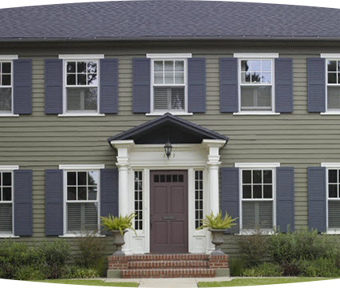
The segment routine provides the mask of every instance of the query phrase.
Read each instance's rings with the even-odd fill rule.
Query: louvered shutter
[[[308,94],[308,112],[325,112],[326,108],[326,81],[325,77],[326,73],[326,64],[324,58],[307,58],[307,72]]]
[[[293,113],[293,76],[292,59],[288,58],[276,58],[275,61],[275,111],[282,113]]]
[[[13,174],[14,174],[14,235],[19,236],[32,236],[33,231],[32,220],[32,170],[15,170]]]
[[[100,107],[99,109],[100,113],[109,113],[114,114],[118,113],[118,59],[101,59],[100,62]]]
[[[220,110],[222,113],[225,112],[227,113],[238,112],[239,108],[238,99],[238,58],[221,58],[220,61]]]
[[[13,109],[14,114],[32,114],[32,59],[19,59],[17,60],[13,60]]]
[[[46,59],[45,62],[45,114],[63,114],[63,60],[59,59]]]
[[[221,209],[224,216],[225,211],[233,218],[238,218],[236,221],[237,225],[230,229],[227,229],[227,232],[231,232],[236,233],[239,231],[239,168],[234,168],[225,167],[221,169]]]
[[[188,61],[188,112],[193,113],[204,113],[206,110],[206,62],[205,58],[189,58]]]
[[[133,108],[133,113],[150,113],[150,82],[151,78],[150,71],[151,67],[150,66],[150,59],[144,58],[134,58],[133,61],[133,105],[132,110]]]

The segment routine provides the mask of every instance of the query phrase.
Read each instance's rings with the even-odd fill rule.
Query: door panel
[[[187,171],[150,171],[150,200],[151,205],[150,210],[151,229],[150,242],[150,253],[188,253],[188,198],[187,175]]]

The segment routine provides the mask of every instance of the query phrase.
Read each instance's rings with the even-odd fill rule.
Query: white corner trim
[[[254,162],[256,163],[235,163],[235,167],[238,168],[273,168],[280,167],[280,163],[276,162],[270,162],[264,163],[266,162],[260,163],[262,162],[258,163]]]
[[[323,162],[325,163],[321,163],[321,167],[332,168],[338,168],[340,167],[340,163],[338,162]]]
[[[59,164],[59,169],[64,170],[75,170],[79,169],[92,170],[96,170],[103,169],[105,168],[105,164],[61,164],[60,166]]]
[[[233,56],[235,58],[279,58],[279,53],[234,53]]]
[[[72,60],[92,60],[101,59],[105,58],[104,54],[60,54],[59,57],[59,59]]]
[[[18,55],[0,55],[0,59],[3,60],[14,60],[18,59]]]
[[[18,170],[19,169],[19,165],[0,165],[0,170],[5,171],[5,170],[8,171]]]
[[[148,53],[147,55],[146,53],[146,58],[159,59],[175,59],[188,58],[192,58],[192,54],[190,53]]]
[[[58,117],[96,117],[96,116],[100,117],[105,116],[105,114],[97,113],[66,113],[64,114],[58,114]]]
[[[174,112],[168,111],[170,112],[153,112],[147,113],[144,115],[149,116],[161,116],[167,113],[171,113],[172,115],[181,116],[192,116],[193,114],[194,113],[184,112]]]
[[[0,113],[0,117],[19,117],[19,114],[5,113]]]
[[[320,58],[339,58],[340,60],[340,54],[338,53],[321,53],[320,56]]]
[[[240,112],[234,112],[233,115],[238,116],[257,116],[255,115],[263,116],[274,116],[281,115],[281,113],[277,112],[270,111],[266,112],[265,111],[259,112],[249,112],[242,111]]]

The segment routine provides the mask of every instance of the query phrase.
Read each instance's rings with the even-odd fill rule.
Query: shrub
[[[262,233],[257,229],[253,234],[240,236],[237,241],[240,248],[245,267],[250,267],[255,266],[260,264],[266,256],[268,251],[268,236]]]
[[[234,258],[229,258],[229,264],[230,272],[231,276],[242,276],[242,275],[244,268],[244,260],[240,258],[236,258],[232,257]]]
[[[334,259],[326,258],[317,258],[319,259],[309,260],[299,260],[297,264],[299,269],[300,273],[301,276],[310,277],[338,277],[340,276],[340,272],[339,268],[335,265],[335,261]]]
[[[277,277],[282,276],[283,272],[281,266],[277,264],[265,262],[257,266],[246,269],[243,271],[242,276],[251,277]]]
[[[70,266],[72,267],[68,267],[68,270],[66,274],[65,272],[64,278],[96,278],[100,277],[100,274],[97,269],[80,267],[78,266]]]
[[[28,266],[19,266],[14,273],[14,279],[19,280],[41,280],[45,279],[45,273],[46,273],[42,267]]]

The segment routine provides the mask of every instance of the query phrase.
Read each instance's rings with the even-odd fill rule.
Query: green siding
[[[338,132],[340,116],[322,116],[318,114],[307,113],[307,75],[306,58],[311,57],[319,57],[320,53],[335,53],[339,51],[340,44],[329,43],[319,44],[308,43],[252,42],[234,42],[196,42],[189,44],[174,42],[153,43],[147,42],[112,43],[104,42],[96,44],[64,44],[46,43],[42,45],[25,43],[17,44],[2,44],[1,54],[18,54],[20,58],[33,58],[33,114],[25,116],[0,118],[0,165],[19,164],[21,169],[33,169],[33,238],[37,240],[44,238],[44,169],[57,169],[59,164],[91,164],[104,163],[108,169],[113,167],[115,162],[115,152],[107,143],[107,138],[154,118],[132,113],[132,57],[145,57],[145,53],[165,53],[192,52],[194,57],[205,57],[207,74],[207,113],[184,117],[188,120],[228,136],[230,140],[227,146],[221,150],[222,166],[233,166],[235,162],[262,162],[271,161],[280,162],[282,166],[295,166],[295,228],[307,227],[307,166],[319,166],[321,162],[340,161],[339,148],[340,136]],[[44,58],[57,58],[59,54],[87,54],[97,54],[104,53],[106,57],[119,58],[119,114],[102,117],[62,117],[44,114]],[[219,106],[219,57],[232,57],[234,52],[279,52],[280,56],[293,58],[294,98],[294,113],[277,116],[237,116],[227,113],[221,114]],[[228,236],[226,248],[230,253],[237,252],[233,236]]]

